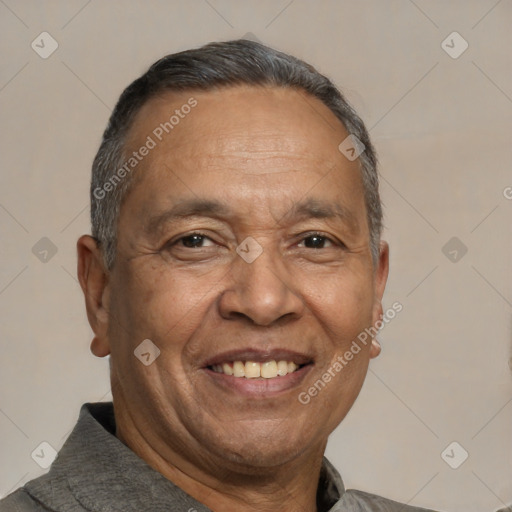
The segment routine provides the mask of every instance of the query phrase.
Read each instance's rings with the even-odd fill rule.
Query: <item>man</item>
[[[383,315],[382,298],[388,273],[388,245],[380,240],[382,212],[379,197],[375,153],[363,123],[329,80],[303,62],[254,42],[242,40],[214,44],[162,58],[123,92],[110,120],[94,162],[91,191],[92,236],[84,235],[78,241],[78,273],[94,338],[90,349],[98,357],[110,356],[113,404],[84,404],[78,422],[48,474],[25,485],[0,503],[0,511],[237,511],[408,511],[421,510],[359,491],[345,491],[340,475],[323,456],[328,437],[352,406],[362,386],[370,360],[381,352],[374,333]]]

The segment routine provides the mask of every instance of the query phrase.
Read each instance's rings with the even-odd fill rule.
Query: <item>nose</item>
[[[298,293],[296,284],[291,283],[290,274],[277,254],[272,254],[268,251],[264,250],[262,254],[251,263],[247,263],[240,257],[236,257],[231,269],[229,284],[220,297],[219,306],[221,316],[226,319],[246,318],[256,325],[267,326],[277,323],[286,317],[286,319],[298,318],[303,314],[305,306],[303,301]]]

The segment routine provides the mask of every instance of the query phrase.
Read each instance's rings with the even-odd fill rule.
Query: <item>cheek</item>
[[[187,343],[201,323],[202,311],[207,305],[208,298],[203,290],[189,285],[191,281],[185,277],[166,272],[136,271],[125,268],[120,273],[122,279],[114,283],[111,304],[111,318],[109,324],[113,371],[126,396],[135,397],[148,402],[158,403],[164,394],[162,390],[173,387],[189,389],[182,359]],[[173,396],[170,401],[179,399]]]
[[[329,410],[329,418],[325,423],[333,429],[345,416],[359,394],[367,372],[371,340],[358,338],[372,323],[373,301],[373,287],[371,279],[361,274],[339,272],[337,279],[325,280],[320,294],[318,288],[309,294],[311,311],[321,326],[329,342],[323,347],[323,356],[320,361],[314,381],[322,391],[318,393],[316,405],[320,415]],[[315,389],[307,389],[307,393],[315,394]],[[318,379],[326,383],[324,389]]]
[[[371,280],[352,276],[343,276],[341,271],[339,277],[323,281],[323,285],[320,290],[317,284],[312,284],[305,289],[305,294],[308,298],[310,308],[319,322],[323,324],[328,335],[332,338],[336,345],[341,345],[341,349],[348,342],[357,337],[367,327],[371,326],[374,308],[373,293],[373,286]]]
[[[182,373],[183,357],[190,348],[191,340],[201,327],[218,290],[216,284],[219,280],[217,273],[212,272],[198,276],[188,272],[181,272],[177,269],[171,270],[162,266],[155,268],[151,265],[139,265],[138,268],[124,268],[119,274],[123,276],[121,281],[115,283],[115,291],[112,304],[111,340],[116,340],[114,344],[118,347],[117,352],[124,351],[118,356],[128,357],[143,340],[150,339],[160,349],[159,364],[171,369],[177,375]]]
[[[193,289],[187,293],[179,279],[170,278],[169,273],[142,268],[143,269],[126,269],[122,271],[123,276],[122,281],[117,282],[114,305],[115,311],[128,326],[131,334],[147,331],[147,335],[165,327],[171,328],[173,323],[178,322],[195,300]]]

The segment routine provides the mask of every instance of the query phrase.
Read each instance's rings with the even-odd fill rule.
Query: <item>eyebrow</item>
[[[197,216],[222,218],[223,217],[228,217],[232,215],[231,208],[227,205],[216,200],[202,199],[189,199],[181,201],[173,206],[169,209],[150,218],[148,221],[146,229],[149,233],[156,231],[159,227],[168,222],[174,221],[189,217]]]
[[[232,218],[236,217],[232,209],[228,204],[215,200],[195,198],[181,201],[165,211],[151,217],[146,224],[146,232],[151,233],[156,231],[163,225],[169,222],[180,220],[189,217],[209,217],[223,219]],[[355,230],[358,224],[357,219],[353,212],[337,202],[311,197],[297,203],[284,215],[276,222],[280,223],[284,220],[286,222],[311,218],[334,220],[340,220]]]
[[[357,226],[357,219],[353,212],[339,203],[316,198],[308,198],[295,204],[293,208],[281,218],[299,219],[312,218],[334,220],[339,220],[353,227]]]

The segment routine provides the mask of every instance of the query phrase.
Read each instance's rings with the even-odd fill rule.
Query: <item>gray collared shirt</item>
[[[0,501],[0,512],[169,512],[173,511],[188,512],[212,512],[205,505],[201,504],[148,465],[116,437],[113,403],[83,404],[77,424],[57,456],[48,473],[28,483]],[[346,491],[340,476],[334,467],[324,457],[317,494],[318,512],[429,512],[424,509],[404,505],[384,498],[359,491],[351,490]]]

